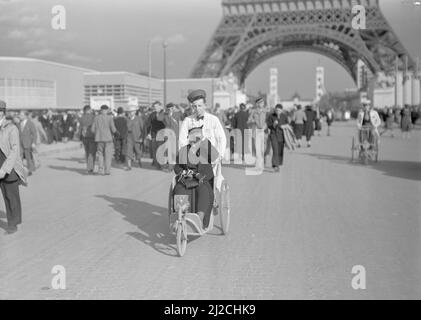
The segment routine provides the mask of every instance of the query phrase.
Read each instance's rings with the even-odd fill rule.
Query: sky
[[[155,76],[163,77],[163,56],[162,41],[167,40],[167,74],[169,78],[179,78],[188,77],[199,57],[208,43],[222,16],[221,0],[53,0],[0,0],[0,56],[31,57],[74,65],[102,71],[148,72],[147,47],[148,41],[152,40],[152,71]],[[304,98],[315,97],[315,69],[319,64],[325,67],[325,83],[328,91],[340,91],[354,86],[352,79],[341,66],[329,59],[316,54],[301,52],[281,54],[264,62],[247,78],[246,87],[252,93],[259,91],[267,92],[269,85],[269,67],[277,67],[279,74],[279,92],[282,98],[290,98],[296,91]],[[387,20],[410,53],[412,57],[421,56],[421,6],[415,7],[412,0],[380,0],[380,6]],[[52,14],[50,9],[58,3],[66,8],[66,30],[52,30],[51,25]]]

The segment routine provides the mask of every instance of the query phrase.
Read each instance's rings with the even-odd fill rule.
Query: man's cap
[[[107,110],[110,108],[106,105],[103,105],[99,108],[102,110]]]
[[[175,107],[175,104],[173,103],[168,103],[166,106],[167,109]]]
[[[365,97],[364,96],[361,100],[361,104],[371,104],[371,101]]]
[[[1,111],[5,112],[6,110],[6,103],[4,101],[0,100],[0,111]]]
[[[206,92],[204,90],[200,89],[196,90],[195,90],[191,92],[190,92],[187,98],[190,103],[192,103],[197,100],[200,99],[206,99]]]
[[[255,102],[256,104],[260,102],[264,101],[263,97],[260,97],[256,99]]]
[[[127,109],[128,112],[137,111],[138,109],[138,107],[131,105],[133,106],[128,106]]]
[[[122,107],[118,107],[117,112],[117,114],[121,114],[124,113],[124,108]]]
[[[275,109],[277,108],[282,109],[283,109],[283,108],[282,104],[276,104]]]

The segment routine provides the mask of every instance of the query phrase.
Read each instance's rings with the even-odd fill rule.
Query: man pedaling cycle
[[[364,141],[368,141],[370,144],[370,150],[375,141],[379,137],[378,128],[381,124],[381,121],[378,112],[371,108],[371,102],[367,99],[363,99],[362,102],[363,109],[359,112],[357,120],[357,125],[359,132],[359,141],[361,145],[361,150],[363,149],[363,145]]]
[[[188,100],[191,104],[192,114],[183,121],[180,128],[179,141],[179,155],[177,159],[178,166],[174,167],[177,175],[189,173],[195,175],[196,179],[200,181],[200,187],[196,188],[196,208],[192,208],[203,215],[203,227],[208,228],[214,200],[214,186],[220,191],[223,179],[221,171],[221,162],[224,156],[227,142],[225,132],[218,118],[210,113],[206,112],[206,92],[203,90],[195,90],[188,95]],[[199,165],[195,167],[196,164],[191,165],[189,160],[191,154],[195,155],[199,160]],[[187,152],[189,161],[184,161],[180,164],[180,160]],[[175,195],[181,190],[174,190]]]

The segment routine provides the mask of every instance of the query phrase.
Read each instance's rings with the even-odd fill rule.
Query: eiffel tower
[[[294,51],[307,51],[324,55],[339,63],[357,83],[357,63],[360,58],[375,76],[379,72],[389,75],[393,73],[397,60],[399,69],[415,70],[416,65],[386,20],[379,7],[379,0],[222,0],[223,17],[206,48],[196,64],[191,75],[192,78],[214,77],[222,77],[232,72],[242,86],[250,73],[260,64],[270,58],[283,53]],[[353,13],[351,8],[356,5],[363,5],[366,11],[366,28],[357,30],[352,28]]]

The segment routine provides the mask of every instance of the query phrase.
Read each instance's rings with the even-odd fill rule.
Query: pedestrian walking
[[[264,161],[265,137],[264,130],[267,128],[266,123],[266,115],[265,106],[263,98],[258,98],[255,102],[255,106],[252,110],[249,117],[248,124],[252,130],[252,133],[256,158],[256,168],[263,170],[264,168]]]
[[[297,146],[301,148],[301,141],[303,134],[304,128],[304,124],[307,119],[306,117],[306,113],[302,110],[302,106],[301,105],[297,105],[297,109],[294,113],[293,117],[294,127],[294,131],[296,138],[298,142]]]
[[[128,121],[123,108],[119,107],[117,110],[117,115],[114,119],[114,123],[118,134],[114,138],[114,142],[115,152],[114,156],[117,163],[125,163],[125,157],[127,145],[128,127]],[[138,111],[137,110],[136,106],[134,111]]]
[[[75,124],[75,120],[73,116],[70,112],[71,111],[66,111],[61,115],[61,119],[59,119],[61,127],[60,130],[62,133],[62,139],[64,143],[66,143],[70,140],[72,140],[74,136]]]
[[[52,111],[50,110],[46,110],[40,118],[39,116],[39,120],[42,125],[43,128],[46,133],[47,139],[46,143],[51,144],[53,141],[53,136],[54,138],[53,131],[53,120]]]
[[[19,129],[12,123],[12,117],[6,117],[6,103],[0,100],[0,186],[5,204],[8,227],[6,231],[7,234],[15,233],[18,229],[18,225],[22,223],[22,209],[19,191],[19,184],[26,184],[26,171],[23,165],[20,155]]]
[[[142,145],[144,138],[144,124],[140,116],[136,116],[137,107],[131,106],[128,111],[127,126],[127,150],[126,154],[127,158],[127,165],[126,170],[132,170],[132,162],[138,162],[139,167],[142,167],[141,157],[142,155]]]
[[[394,116],[393,109],[391,108],[387,108],[384,112],[385,121],[384,122],[385,127],[383,131],[380,134],[380,136],[390,131],[392,139],[394,136],[393,128],[394,122]]]
[[[102,105],[100,114],[95,117],[92,127],[92,130],[95,135],[95,141],[97,144],[97,151],[99,166],[99,174],[110,175],[111,166],[113,151],[113,136],[117,131],[114,124],[113,117],[108,114],[109,108],[107,105]]]
[[[166,104],[166,109],[164,115],[164,121],[165,127],[173,132],[175,140],[174,143],[170,143],[168,146],[168,156],[169,160],[168,171],[171,171],[173,167],[173,164],[175,164],[176,156],[178,150],[179,128],[179,114],[175,113],[176,105],[172,103]]]
[[[236,146],[236,151],[237,153],[241,153],[242,157],[242,160],[244,160],[244,154],[248,154],[252,151],[250,150],[249,149],[249,145],[245,140],[245,130],[249,128],[248,125],[249,112],[246,109],[246,105],[243,103],[240,104],[240,109],[235,115],[233,121],[233,128],[239,130],[241,134],[241,145]],[[237,142],[239,137],[238,136],[236,140]],[[241,148],[241,150],[238,149]]]
[[[319,107],[316,107],[315,114],[316,112],[315,122],[315,126],[314,130],[317,131],[318,136],[321,136],[322,126],[322,120],[320,111]]]
[[[315,125],[316,117],[316,113],[311,105],[306,105],[305,115],[304,132],[306,137],[307,145],[307,147],[311,147],[311,139],[314,134]]]
[[[332,123],[334,120],[334,114],[332,109],[330,108],[326,113],[327,132],[327,136],[330,136],[330,128],[332,124]]]
[[[21,152],[21,158],[26,160],[28,172],[28,175],[32,175],[32,173],[36,170],[35,165],[33,154],[34,150],[36,150],[37,135],[37,131],[34,124],[29,118],[29,112],[25,111],[21,111],[19,115],[20,121],[19,127]]]
[[[411,135],[412,123],[411,115],[411,111],[408,105],[406,105],[402,111],[401,127],[402,133],[402,137],[405,139],[410,139]]]
[[[92,127],[95,117],[94,113],[89,105],[86,105],[83,109],[83,114],[80,120],[80,134],[81,140],[83,144],[85,152],[86,166],[88,174],[94,174],[95,161],[97,149],[94,133],[92,131]]]
[[[283,126],[288,124],[288,119],[287,115],[283,111],[283,107],[280,103],[275,106],[275,111],[271,113],[268,117],[267,122],[267,126],[270,130],[269,137],[271,144],[273,152],[272,159],[272,166],[275,172],[280,172],[279,166],[283,165],[284,151],[285,141],[284,136]]]
[[[150,115],[147,122],[147,131],[151,141],[151,155],[153,160],[152,165],[156,167],[158,170],[162,170],[161,165],[157,160],[156,156],[156,152],[160,145],[163,144],[163,141],[157,141],[157,134],[160,130],[165,129],[164,116],[164,110],[162,104],[157,100],[153,105],[153,111]]]

